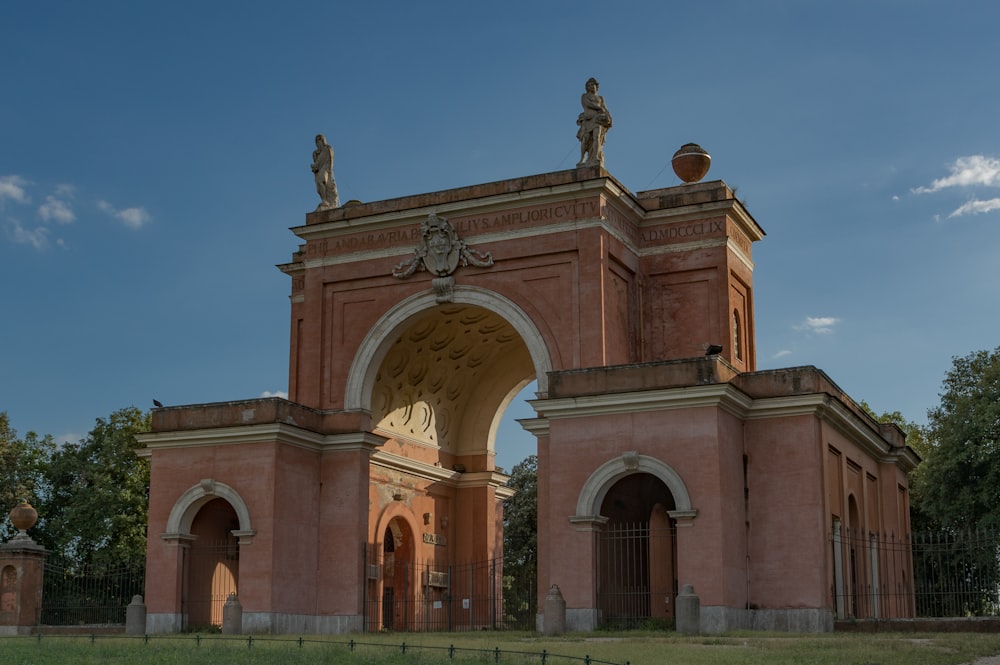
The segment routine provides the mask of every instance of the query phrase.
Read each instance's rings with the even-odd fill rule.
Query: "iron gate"
[[[601,625],[616,629],[632,629],[644,627],[662,627],[672,624],[675,614],[674,608],[677,594],[675,528],[651,528],[649,523],[611,523],[598,537],[598,605],[601,615]]]
[[[520,570],[518,575],[505,575],[502,558],[466,564],[447,564],[401,562],[367,547],[365,566],[365,630],[369,632],[386,631],[454,631],[490,629],[513,629],[534,630],[537,609],[535,569]]]

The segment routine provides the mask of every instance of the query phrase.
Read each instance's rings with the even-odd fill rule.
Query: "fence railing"
[[[41,645],[45,642],[60,642],[83,646],[101,641],[110,641],[130,647],[130,653],[141,657],[144,648],[159,648],[168,643],[180,644],[194,649],[225,645],[233,649],[254,650],[266,648],[278,656],[279,650],[292,651],[312,650],[337,651],[346,657],[335,662],[353,662],[353,656],[361,663],[370,663],[400,655],[412,663],[452,661],[482,663],[491,662],[495,665],[506,663],[537,663],[541,665],[552,665],[556,663],[581,663],[585,665],[630,665],[630,661],[610,661],[593,658],[589,655],[579,656],[548,652],[547,650],[535,651],[494,648],[482,648],[400,643],[396,644],[369,642],[358,640],[330,640],[274,638],[250,635],[240,637],[189,635],[151,635],[132,637],[91,634],[87,636],[39,635],[21,637],[25,641]],[[324,658],[321,662],[334,662]],[[18,637],[8,637],[9,641]]]
[[[831,545],[840,552],[839,579],[835,573],[834,595],[838,616],[855,618],[1000,616],[1000,530],[933,532],[899,538],[895,535],[845,530],[832,536]],[[505,570],[502,559],[459,565],[397,563],[369,552],[365,567],[365,628],[369,631],[392,630],[441,631],[491,629],[534,630],[537,611],[536,579],[533,567]],[[51,560],[45,564],[41,625],[91,625],[124,624],[131,597],[144,592],[144,567],[140,564],[118,568],[65,566]],[[641,573],[649,555],[675,557],[672,547],[660,546],[652,539],[626,560]],[[666,575],[662,599],[650,604],[659,606],[675,592]],[[614,561],[611,549],[603,557],[606,562]],[[643,599],[656,589],[641,588]]]
[[[370,549],[366,552],[365,571],[365,630],[369,632],[388,631],[444,631],[512,629],[534,630],[537,607],[536,576],[534,568],[519,568],[516,573],[505,571],[502,558],[463,564],[416,563],[396,560],[392,554],[374,553]]]
[[[54,561],[46,561],[44,568],[42,604],[40,623],[44,625],[100,625],[125,623],[127,607],[133,596],[144,594],[145,562],[127,566],[117,567],[74,565],[64,565]]]
[[[835,572],[834,579],[836,607],[839,616],[861,619],[874,618],[1000,616],[1000,530],[923,532],[902,538],[897,535],[845,529],[833,533],[831,540],[834,548]]]

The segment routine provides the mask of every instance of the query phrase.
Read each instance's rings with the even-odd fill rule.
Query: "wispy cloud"
[[[840,319],[835,317],[815,317],[807,316],[803,322],[794,326],[795,330],[800,332],[820,334],[832,334],[834,331],[834,326],[840,322]]]
[[[263,391],[260,396],[262,398],[276,397],[284,399],[287,399],[288,395],[287,391]]]
[[[45,202],[38,209],[38,215],[46,223],[52,221],[62,224],[68,224],[74,222],[76,217],[68,201],[55,195],[47,195]]]
[[[11,175],[7,176],[0,176],[0,205],[6,200],[11,200],[18,203],[25,204],[30,203],[30,199],[27,194],[26,188],[30,183],[23,178],[17,175]]]
[[[957,158],[953,164],[949,166],[950,176],[935,180],[930,186],[920,187],[913,189],[913,193],[925,193],[936,192],[946,188],[956,187],[985,186],[995,187],[1000,186],[1000,159],[991,158],[981,155],[970,156]]]
[[[792,351],[787,349],[783,349],[772,355],[772,359],[778,359],[792,354]]]
[[[122,209],[118,209],[106,201],[102,200],[98,202],[98,208],[124,223],[128,227],[136,230],[142,228],[153,219],[143,207],[133,207]]]
[[[27,245],[39,250],[44,248],[48,245],[50,230],[43,226],[36,226],[30,228],[23,226],[18,220],[10,219],[7,225],[9,230],[8,234],[13,243]]]
[[[992,188],[1000,187],[1000,159],[979,155],[973,155],[958,158],[949,167],[950,175],[934,180],[931,185],[914,188],[912,192],[918,194],[932,193],[956,187],[965,188],[985,187]],[[987,213],[1000,208],[1000,198],[981,199],[973,198],[950,213],[948,219],[967,215]],[[935,215],[935,221],[939,221],[941,216]]]
[[[972,200],[964,204],[950,214],[949,217],[955,217],[970,214],[976,214],[987,213],[1000,208],[1000,197],[987,200]]]

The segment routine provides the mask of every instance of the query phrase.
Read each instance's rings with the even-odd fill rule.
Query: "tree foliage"
[[[533,630],[537,608],[537,456],[531,455],[513,467],[508,485],[518,492],[504,504],[504,554],[503,565],[504,621],[506,626]]]
[[[134,406],[113,412],[107,419],[99,418],[90,433],[79,442],[64,445],[50,458],[46,473],[48,488],[39,510],[42,544],[51,549],[68,564],[113,566],[145,557],[149,475],[148,461],[135,455],[138,444],[134,434],[149,430],[150,416]]]
[[[38,510],[39,521],[29,532],[30,536],[49,551],[49,558],[64,566],[115,567],[144,559],[148,508],[149,464],[134,453],[138,445],[134,434],[149,430],[150,416],[133,407],[115,411],[107,419],[99,418],[90,433],[83,440],[58,446],[50,435],[42,438],[30,431],[22,440],[11,426],[6,413],[0,413],[0,508],[6,512],[23,496]],[[0,535],[6,542],[14,533],[12,525],[4,518]]]
[[[44,474],[47,463],[56,447],[52,436],[41,437],[34,432],[30,432],[22,439],[11,425],[7,412],[0,412],[0,519],[0,540],[7,541],[15,534],[16,530],[6,517],[6,513],[11,509],[23,498],[36,507],[39,503],[40,491],[45,483]]]
[[[928,412],[930,445],[926,456],[920,482],[921,510],[934,518],[941,527],[952,529],[977,528],[1000,528],[1000,346],[992,351],[976,351],[964,357],[953,358],[953,365],[944,379],[939,406]]]
[[[518,492],[504,504],[504,556],[505,574],[516,574],[517,570],[534,570],[537,565],[537,455],[530,455],[513,468],[508,485]]]
[[[933,447],[928,429],[913,421],[908,420],[899,411],[875,413],[866,402],[862,402],[860,406],[880,423],[897,425],[906,435],[906,444],[911,448],[924,460],[928,458]],[[926,514],[923,508],[922,490],[927,466],[921,462],[909,475],[910,487],[911,528],[913,532],[934,529],[938,526],[931,517]]]

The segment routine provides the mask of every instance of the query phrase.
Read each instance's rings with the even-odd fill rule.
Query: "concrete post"
[[[237,635],[242,634],[242,615],[243,611],[242,606],[236,594],[231,592],[224,605],[223,610],[222,634],[233,634]]]
[[[142,595],[134,595],[131,603],[127,606],[126,619],[126,635],[144,635],[146,627],[146,606]]]
[[[683,586],[681,591],[676,600],[676,631],[680,633],[697,634],[700,632],[700,599],[694,592],[693,586],[688,584]]]
[[[566,632],[566,603],[558,586],[553,584],[544,601],[543,618],[543,633],[548,636],[560,634]]]

